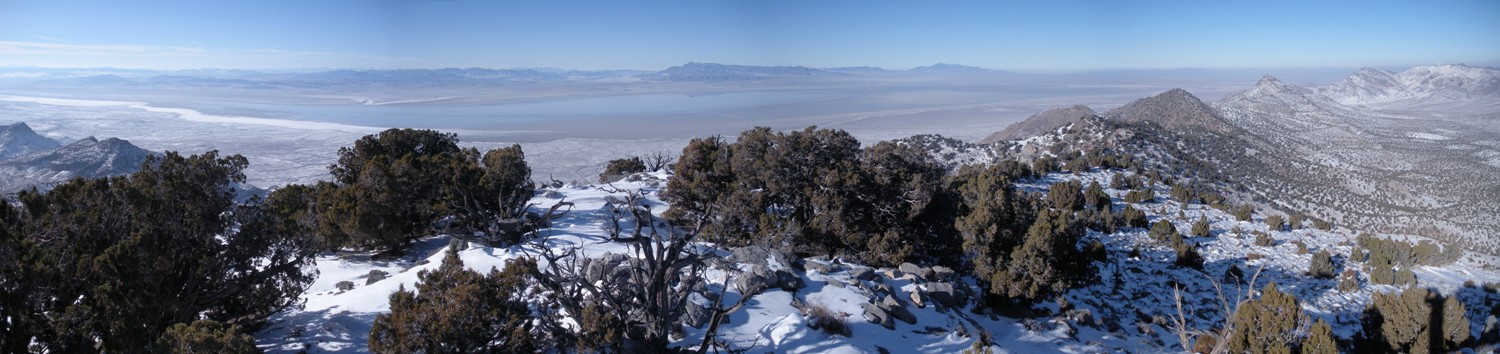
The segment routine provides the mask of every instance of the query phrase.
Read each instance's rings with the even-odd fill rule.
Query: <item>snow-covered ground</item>
[[[805,272],[773,263],[772,267],[794,272],[807,286],[793,292],[772,288],[753,297],[720,328],[719,339],[751,352],[906,353],[953,353],[970,347],[981,331],[989,333],[998,353],[1180,352],[1175,334],[1161,320],[1177,313],[1172,300],[1174,285],[1181,285],[1190,326],[1205,329],[1223,322],[1209,277],[1217,281],[1232,264],[1250,274],[1263,267],[1255,285],[1227,286],[1229,292],[1257,289],[1274,280],[1281,289],[1297,296],[1309,314],[1330,321],[1339,336],[1347,338],[1358,329],[1358,316],[1374,291],[1396,291],[1390,286],[1364,286],[1356,292],[1338,292],[1335,280],[1316,280],[1304,276],[1312,252],[1328,249],[1342,266],[1353,240],[1353,231],[1341,229],[1328,232],[1318,230],[1270,231],[1258,214],[1255,222],[1237,222],[1232,215],[1201,205],[1185,205],[1170,199],[1167,186],[1156,187],[1157,201],[1133,205],[1155,221],[1166,217],[1184,234],[1201,215],[1211,220],[1213,237],[1191,238],[1205,258],[1204,274],[1172,265],[1173,251],[1151,240],[1144,229],[1124,228],[1113,234],[1090,232],[1088,239],[1102,239],[1111,250],[1108,264],[1095,263],[1098,280],[1064,294],[1074,308],[1090,312],[1088,320],[1064,319],[1055,301],[1037,306],[1058,315],[1019,319],[972,311],[973,300],[961,308],[946,308],[930,301],[922,308],[907,300],[913,291],[925,294],[934,284],[912,277],[856,277],[867,267],[810,257]],[[423,239],[405,258],[377,261],[361,255],[319,258],[316,265],[321,275],[304,296],[306,308],[276,314],[269,327],[255,336],[268,352],[364,352],[371,321],[388,308],[387,297],[401,286],[412,289],[419,271],[437,267],[450,241],[445,235]],[[540,191],[532,202],[546,207],[562,199],[576,204],[569,213],[546,231],[546,247],[580,247],[584,256],[597,257],[606,253],[629,254],[624,245],[609,242],[605,228],[606,198],[621,196],[597,185],[569,185]],[[1446,293],[1463,292],[1476,333],[1500,296],[1461,286],[1465,280],[1488,282],[1500,279],[1500,274],[1477,265],[1478,258],[1466,257],[1456,265],[1417,268],[1420,284]],[[483,271],[502,266],[507,259],[535,255],[542,246],[534,242],[506,248],[494,248],[475,243],[458,253],[468,268]],[[863,305],[874,302],[886,285],[913,315],[914,323],[895,320],[891,330],[865,319]],[[842,315],[851,330],[849,338],[812,329],[794,303],[820,304]],[[1026,190],[1043,190],[1053,182],[1078,179],[1107,185],[1113,171],[1095,171],[1081,174],[1056,174],[1018,184]],[[638,182],[617,182],[612,188],[643,191],[658,214],[668,207],[655,198],[667,175],[655,174]],[[1254,246],[1251,231],[1268,232],[1277,242],[1272,247]],[[687,328],[687,336],[674,345],[697,345],[705,330]],[[387,271],[390,278],[366,285],[371,270]],[[1106,189],[1120,208],[1125,191]],[[710,283],[723,282],[724,271],[709,272]],[[352,290],[340,291],[335,286],[343,280],[356,284]],[[723,300],[733,302],[741,296],[731,287]],[[1310,252],[1301,254],[1293,241],[1305,242]],[[958,286],[974,286],[973,279],[964,278]],[[1129,249],[1140,249],[1140,257],[1128,257]],[[1250,254],[1260,255],[1258,260],[1246,260]]]

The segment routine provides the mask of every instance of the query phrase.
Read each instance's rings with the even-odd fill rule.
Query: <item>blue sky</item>
[[[1436,63],[1500,64],[1500,1],[1095,1],[590,1],[394,1],[360,0],[271,1],[0,1],[0,65],[169,69],[214,68],[275,69],[313,68],[553,67],[579,69],[631,69],[656,70],[691,61],[754,65],[873,66],[900,69],[943,62],[1022,71],[1189,68],[1394,67]]]

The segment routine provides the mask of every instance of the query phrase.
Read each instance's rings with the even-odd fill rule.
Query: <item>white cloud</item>
[[[271,49],[233,49],[127,44],[80,44],[0,40],[0,65],[22,65],[46,67],[109,67],[147,69],[183,69],[206,68],[256,69],[359,67],[404,67],[416,63],[417,59],[375,56],[345,53],[294,51]]]

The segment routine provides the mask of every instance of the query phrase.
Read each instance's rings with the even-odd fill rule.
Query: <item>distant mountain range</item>
[[[9,194],[35,186],[44,189],[76,177],[92,178],[127,174],[139,170],[140,166],[152,153],[121,139],[111,138],[101,140],[91,137],[64,145],[36,133],[24,123],[0,126],[0,194]]]
[[[916,74],[946,76],[961,75],[977,76],[1018,75],[1012,72],[970,66],[942,63],[905,70],[892,70],[876,67],[811,68],[800,66],[759,66],[690,62],[658,71],[620,70],[575,70],[536,68],[495,69],[479,68],[407,69],[377,70],[335,70],[304,72],[263,72],[247,70],[222,70],[216,69],[168,71],[117,69],[49,69],[0,68],[0,75],[10,71],[15,74],[0,76],[13,81],[47,85],[129,86],[160,85],[262,89],[280,87],[315,87],[365,85],[485,86],[523,83],[616,80],[633,80],[687,82],[724,82],[798,78],[839,77],[852,74],[869,75],[901,75]]]
[[[1482,99],[1493,100],[1500,97],[1500,70],[1459,64],[1414,67],[1398,74],[1371,68],[1364,68],[1346,78],[1319,90],[1321,94],[1338,103],[1349,105],[1367,105],[1386,106],[1399,105],[1410,106]]]
[[[1489,253],[1500,253],[1500,204],[1490,202],[1500,197],[1500,151],[1495,144],[1500,128],[1493,121],[1500,113],[1500,70],[1460,65],[1420,66],[1395,74],[1367,67],[1329,86],[1310,88],[1287,83],[1267,74],[1250,88],[1208,104],[1182,89],[1169,90],[1096,115],[1087,107],[1077,106],[1044,111],[981,140],[990,147],[946,143],[937,156],[985,156],[969,150],[986,150],[997,156],[1038,157],[1052,148],[1029,146],[1050,141],[1071,141],[1080,146],[1113,146],[1195,179],[1230,182],[1242,200],[1288,212],[1306,213],[1363,230],[1415,234],[1458,243]],[[1132,134],[1102,133],[1124,129]],[[1079,136],[1079,132],[1091,132],[1099,137]],[[1080,124],[1096,126],[1081,131]],[[1102,145],[1102,138],[1114,139]]]

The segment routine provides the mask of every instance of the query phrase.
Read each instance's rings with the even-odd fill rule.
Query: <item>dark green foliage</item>
[[[1462,250],[1456,247],[1439,248],[1437,244],[1425,240],[1415,245],[1410,243],[1362,234],[1357,239],[1357,247],[1368,251],[1367,261],[1370,267],[1370,282],[1377,284],[1390,284],[1399,285],[1415,283],[1415,276],[1410,268],[1416,265],[1441,265],[1453,263],[1462,255]]]
[[[599,182],[609,182],[611,177],[616,177],[636,173],[645,172],[646,168],[644,161],[638,157],[632,157],[628,159],[616,159],[608,161],[604,170],[599,176]]]
[[[1149,222],[1146,215],[1143,211],[1136,209],[1129,205],[1126,205],[1121,212],[1121,220],[1120,224],[1130,227],[1143,228],[1149,226]]]
[[[590,302],[577,317],[579,328],[574,340],[574,346],[580,353],[595,352],[605,352],[620,345],[623,338],[621,331],[624,326],[619,316],[609,313],[610,309],[595,302]]]
[[[965,258],[973,262],[974,274],[981,279],[988,279],[1003,268],[1012,251],[1021,244],[1027,229],[1034,218],[1028,200],[1018,193],[1008,177],[992,165],[986,169],[966,168],[959,173],[955,179],[959,181],[957,189],[963,208],[955,222],[955,229],[962,235]]]
[[[1154,201],[1154,194],[1150,188],[1134,190],[1127,193],[1124,199],[1125,202],[1130,203],[1149,203]]]
[[[843,131],[810,129],[780,134],[763,127],[743,132],[735,143],[729,144],[717,139],[698,139],[688,144],[674,169],[678,176],[669,181],[663,197],[674,206],[665,215],[677,224],[686,226],[705,215],[713,215],[703,233],[714,241],[729,245],[761,244],[795,249],[804,254],[846,255],[874,265],[891,265],[910,260],[956,260],[959,243],[951,227],[958,199],[946,182],[946,170],[918,147],[885,142],[861,150],[859,142]]]
[[[1077,284],[1082,279],[1086,263],[1076,244],[1084,233],[1082,229],[1072,224],[1067,212],[1057,211],[1041,211],[1027,232],[1024,242],[1011,253],[1010,261],[990,276],[990,293],[1001,297],[1028,303],[1046,299]]]
[[[1265,221],[1271,231],[1284,231],[1285,227],[1285,221],[1283,216],[1274,214],[1266,217]]]
[[[1327,231],[1331,231],[1334,225],[1330,221],[1319,219],[1314,219],[1313,224],[1314,222],[1314,227],[1320,230]]]
[[[735,211],[730,209],[729,199],[737,183],[735,174],[730,165],[730,144],[719,137],[695,138],[682,150],[682,154],[673,167],[674,175],[667,183],[667,188],[660,193],[662,198],[673,206],[665,212],[664,216],[677,224],[686,225],[710,212],[725,214]],[[725,235],[738,228],[722,222],[705,225],[707,227],[724,230],[715,232],[704,232],[705,235]],[[709,241],[732,244],[732,240],[720,238]]]
[[[1410,288],[1398,294],[1392,293],[1375,293],[1362,318],[1365,339],[1355,351],[1372,352],[1444,353],[1460,348],[1470,339],[1470,324],[1465,315],[1464,305],[1455,298],[1447,298],[1423,288]]]
[[[1255,237],[1254,244],[1257,246],[1266,247],[1270,247],[1275,245],[1275,240],[1268,234],[1261,232],[1257,231],[1253,233]]]
[[[1085,205],[1081,184],[1077,181],[1056,182],[1050,186],[1047,194],[1047,198],[1052,208],[1068,211],[1082,210]]]
[[[1232,213],[1238,221],[1251,221],[1253,216],[1254,208],[1252,205],[1244,204],[1246,205],[1240,205],[1234,208]]]
[[[482,230],[499,233],[494,226],[498,221],[522,217],[533,191],[529,168],[518,145],[488,151],[481,156],[478,150],[458,148],[456,135],[429,130],[392,129],[363,137],[351,147],[340,148],[338,162],[330,167],[335,182],[315,185],[316,197],[317,233],[329,247],[346,247],[364,250],[400,251],[416,239],[431,231],[438,220],[448,216],[457,217],[453,225],[469,230]]]
[[[1194,237],[1207,237],[1211,235],[1211,232],[1209,223],[1205,216],[1200,216],[1200,219],[1193,224],[1191,232]]]
[[[1111,198],[1096,181],[1091,181],[1087,188],[1083,191],[1083,200],[1086,208],[1093,210],[1105,211],[1106,212],[1110,210],[1111,202]]]
[[[236,326],[227,326],[219,322],[208,320],[199,320],[190,324],[178,323],[168,328],[157,343],[157,349],[162,352],[177,353],[214,353],[241,354],[262,353],[255,345],[254,338],[244,333]]]
[[[1174,184],[1170,192],[1171,197],[1178,202],[1185,204],[1190,204],[1197,201],[1197,192],[1190,187],[1180,184]]]
[[[1174,225],[1168,220],[1162,219],[1152,224],[1148,235],[1154,240],[1170,245],[1174,245],[1182,242],[1181,234],[1177,231]]]
[[[1205,261],[1194,245],[1186,242],[1182,242],[1173,245],[1176,256],[1174,264],[1178,266],[1201,270]]]
[[[465,269],[455,250],[450,249],[439,268],[431,271],[420,271],[415,293],[402,288],[389,296],[391,312],[377,315],[372,324],[368,341],[370,351],[378,353],[417,353],[534,352],[537,346],[529,307],[523,298],[529,276],[537,271],[534,261],[524,258],[508,260],[503,270],[492,269],[488,275]]]
[[[1300,354],[1339,354],[1337,341],[1332,332],[1331,326],[1320,318],[1310,327],[1308,335],[1301,343],[1300,350]]]
[[[336,188],[321,188],[319,214],[333,228],[320,228],[320,236],[332,240],[343,240],[347,246],[359,249],[401,250],[431,227],[438,218],[446,214],[441,189],[454,179],[454,165],[474,158],[458,147],[456,135],[428,130],[390,129],[377,134],[365,136],[355,142],[354,146],[340,148],[338,162],[330,167]]]
[[[1302,311],[1297,299],[1292,295],[1280,292],[1273,281],[1266,285],[1258,298],[1239,305],[1230,323],[1232,330],[1227,337],[1229,350],[1233,353],[1252,353],[1256,354],[1279,353],[1291,353],[1292,346],[1296,343],[1297,333],[1307,317]]]
[[[1313,255],[1310,261],[1308,275],[1322,279],[1332,279],[1337,272],[1331,258],[1331,254],[1326,250],[1320,250]]]
[[[1090,260],[1104,263],[1108,263],[1108,251],[1105,244],[1099,240],[1093,240],[1088,245],[1084,252],[1084,253]]]
[[[4,343],[8,352],[21,341],[36,341],[36,349],[51,352],[104,351],[115,352],[159,351],[157,340],[172,326],[204,319],[241,327],[256,327],[271,313],[299,304],[297,298],[313,280],[314,274],[303,271],[314,259],[313,241],[306,228],[304,189],[287,188],[264,201],[236,204],[232,184],[244,182],[245,159],[240,156],[219,157],[216,152],[184,157],[172,152],[148,158],[137,173],[104,179],[75,179],[46,192],[23,192],[17,197],[24,210],[20,215],[0,210],[7,229],[21,230],[26,239],[0,238],[0,247],[23,251],[16,259],[29,261],[20,265],[22,278],[0,280],[24,286],[37,285],[21,298],[6,294],[1,312],[16,310],[26,312],[12,319]],[[0,272],[18,273],[9,265],[0,267]]]

